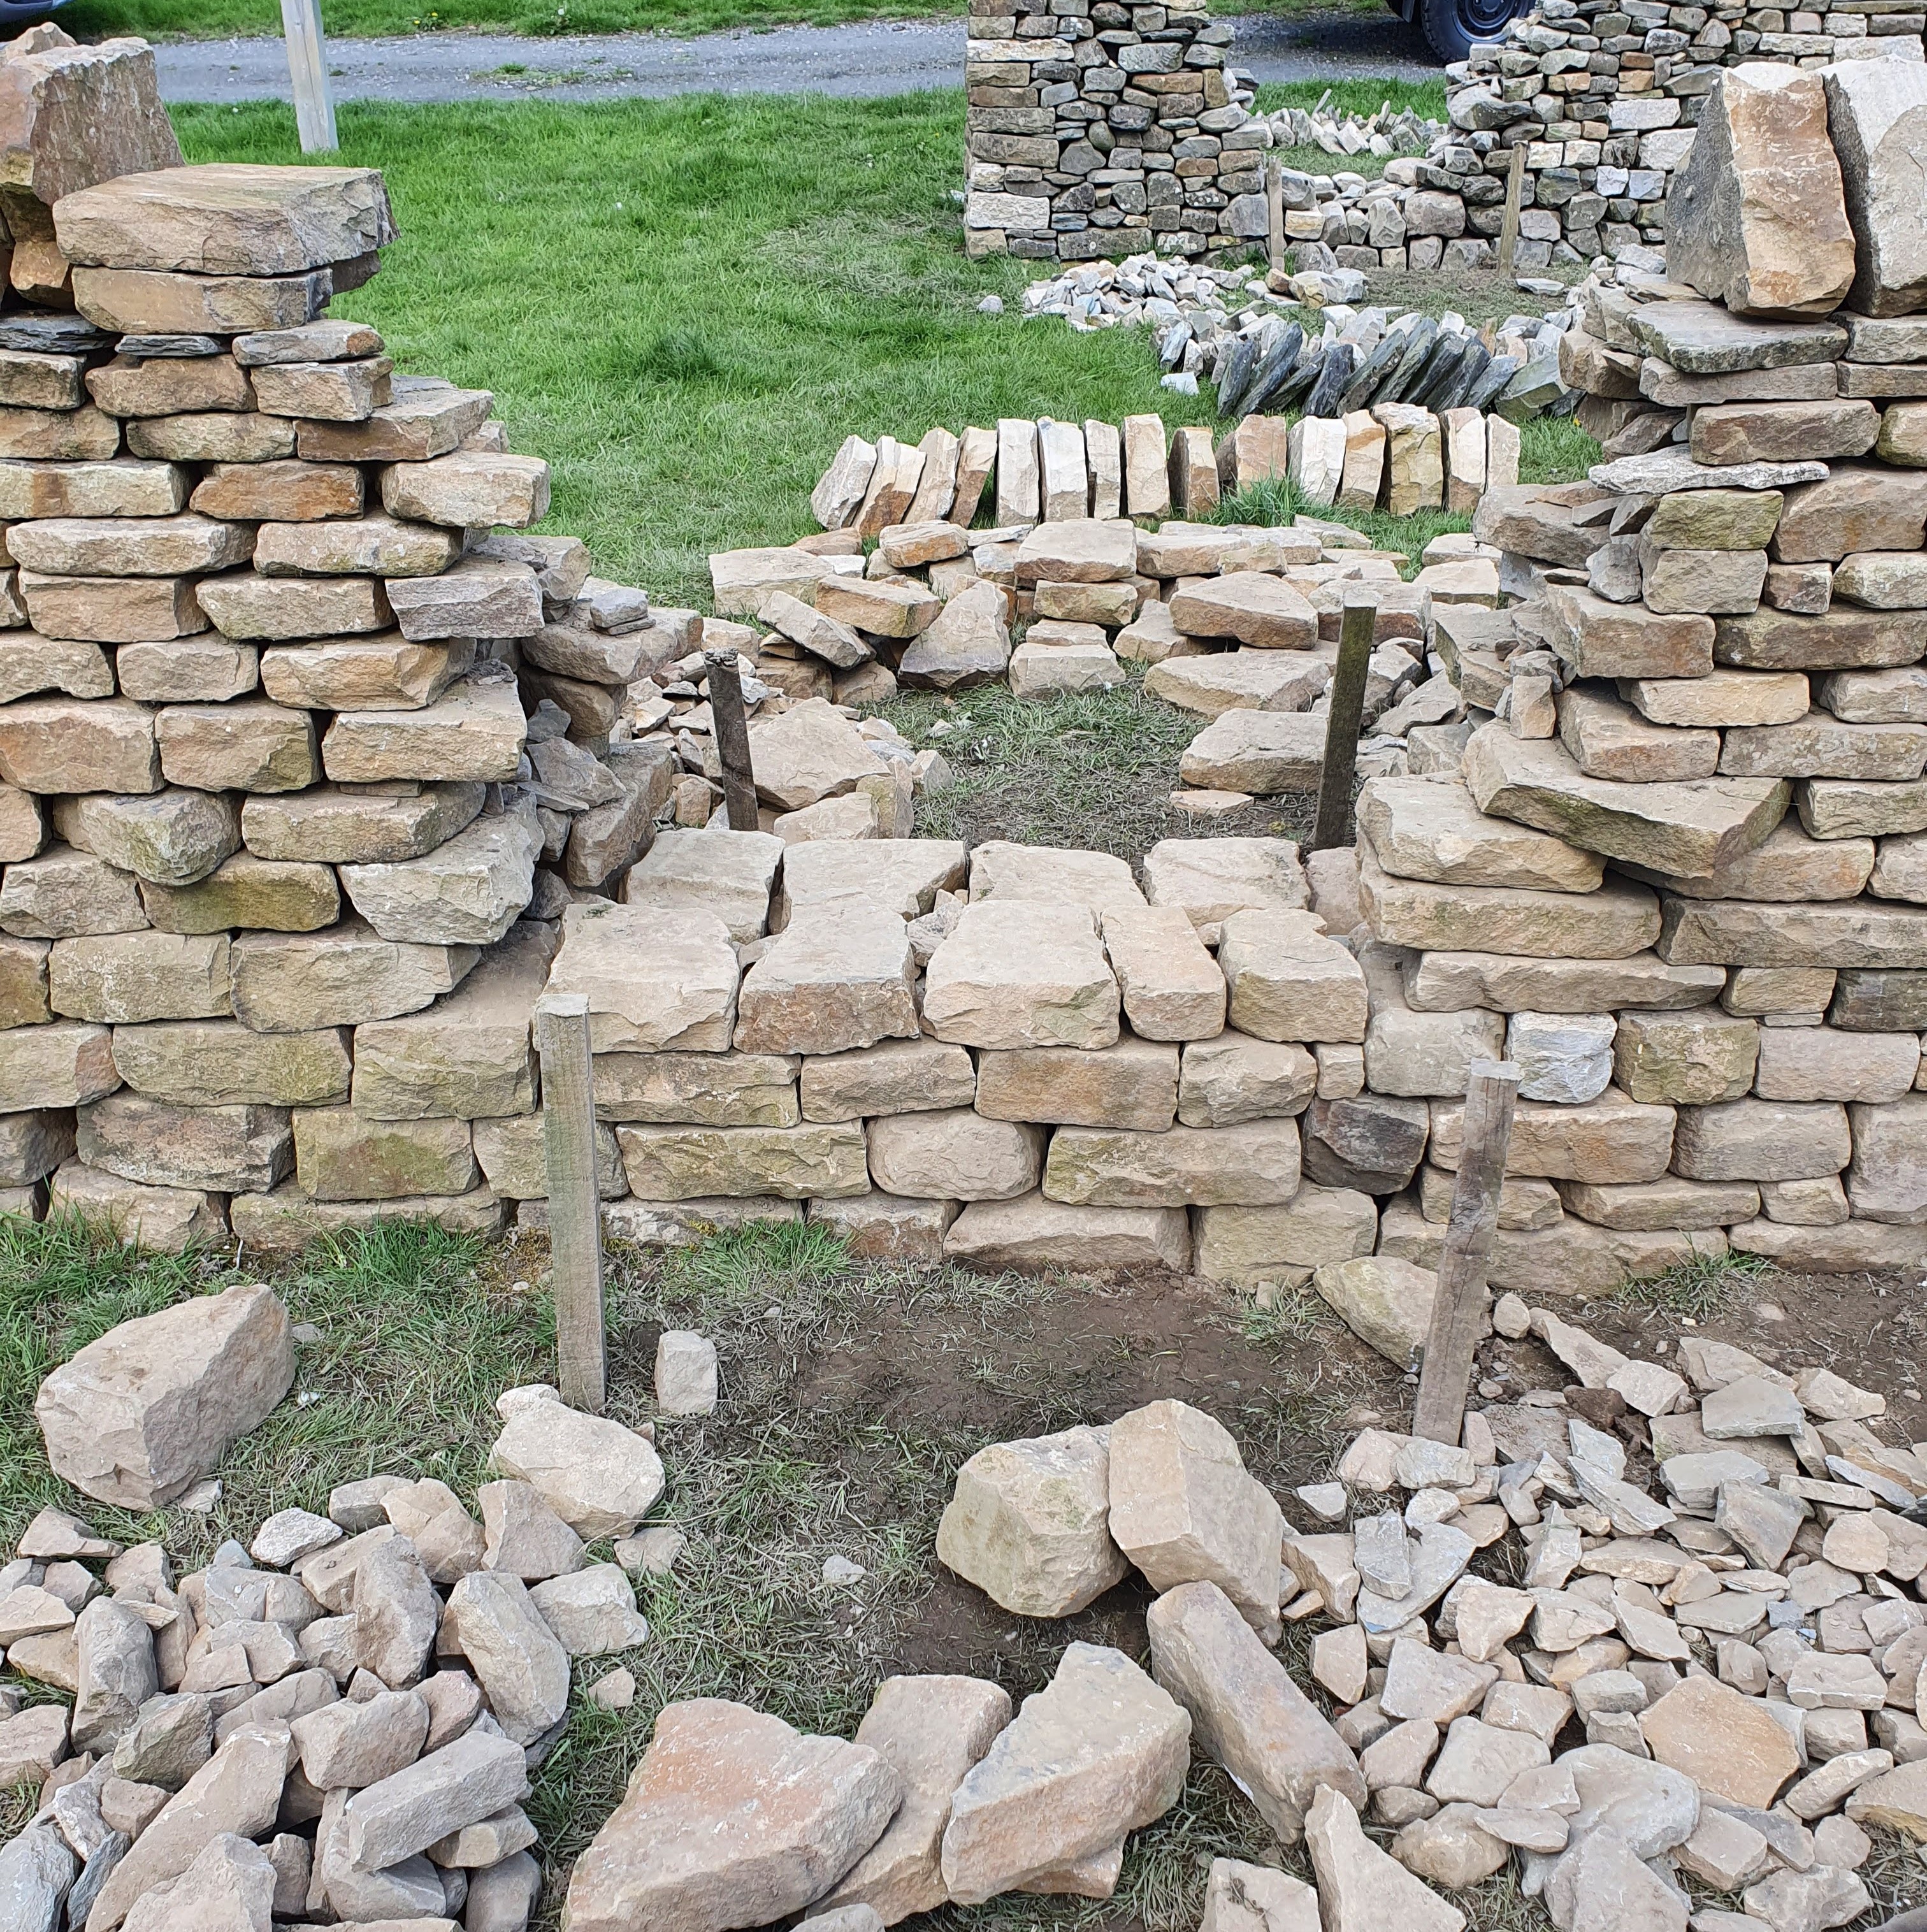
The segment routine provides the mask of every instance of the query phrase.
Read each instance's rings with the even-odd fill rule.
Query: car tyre
[[[1419,0],[1418,22],[1427,44],[1442,62],[1449,64],[1466,59],[1474,42],[1498,38],[1510,21],[1526,8],[1516,0]]]

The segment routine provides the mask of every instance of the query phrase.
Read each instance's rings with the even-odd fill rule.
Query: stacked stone
[[[50,214],[75,309],[0,316],[0,514],[7,518],[8,622],[0,643],[0,1176],[8,1208],[86,1210],[158,1247],[231,1234],[260,1248],[295,1245],[319,1229],[401,1212],[492,1230],[503,1210],[483,1178],[511,1129],[497,1121],[478,1156],[471,1121],[529,1112],[537,1099],[527,1030],[563,903],[607,884],[647,846],[671,773],[661,747],[610,742],[629,682],[676,634],[652,628],[646,596],[593,578],[579,542],[490,532],[531,524],[548,508],[547,465],[506,452],[488,393],[395,374],[374,331],[323,314],[332,290],[365,280],[393,230],[380,176],[372,170],[172,166],[65,193]]]
[[[1673,444],[1602,464],[1585,484],[1489,494],[1474,530],[1503,551],[1501,582],[1524,600],[1511,610],[1441,612],[1438,639],[1469,707],[1457,776],[1375,782],[1360,800],[1360,892],[1382,982],[1383,1060],[1367,1064],[1374,1090],[1407,1095],[1432,1166],[1454,1168],[1466,1060],[1503,1052],[1525,1070],[1497,1280],[1536,1266],[1571,1280],[1658,1244],[1746,1250],[1808,1269],[1912,1265],[1927,1254],[1927,1094],[1920,1083],[1927,982],[1925,492],[1913,442],[1915,392],[1927,353],[1918,250],[1898,203],[1860,191],[1883,164],[1883,120],[1860,111],[1887,76],[1859,64],[1808,76],[1780,68],[1730,70],[1706,100],[1703,142],[1681,181],[1697,215],[1668,244],[1681,283],[1596,291],[1575,356],[1595,393],[1642,394]],[[1426,1262],[1438,1252],[1443,1176],[1385,1215],[1380,1252]],[[1764,202],[1749,190],[1768,168],[1805,190]],[[1828,310],[1852,286],[1856,311],[1806,320],[1801,309]]]
[[[1513,21],[1499,42],[1475,49],[1468,62],[1449,70],[1448,117],[1454,129],[1421,162],[1394,161],[1386,172],[1420,190],[1406,200],[1406,224],[1412,234],[1497,236],[1514,148],[1523,146],[1526,157],[1517,262],[1522,268],[1660,247],[1666,239],[1667,184],[1691,149],[1703,105],[1721,69],[1744,63],[1781,62],[1798,69],[1874,59],[1921,63],[1925,15],[1887,0],[1847,0],[1825,10],[1660,4],[1660,0],[1546,0]]]
[[[967,253],[1079,261],[1124,256],[1151,245],[1183,256],[1265,238],[1268,230],[1262,159],[1275,140],[1269,122],[1250,112],[1250,90],[1237,85],[1226,61],[1232,28],[1211,21],[1205,8],[1121,4],[1120,0],[1049,0],[1049,4],[1004,11],[1004,0],[974,0],[966,67],[968,180],[964,216]]]

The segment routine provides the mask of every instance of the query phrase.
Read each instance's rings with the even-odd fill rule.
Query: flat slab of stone
[[[1731,900],[1691,900],[1668,894],[1662,900],[1662,928],[1656,948],[1668,962],[1826,968],[1916,968],[1927,954],[1927,909],[1865,898],[1806,905]]]
[[[1169,657],[1151,665],[1145,674],[1145,688],[1179,708],[1214,718],[1235,709],[1297,712],[1305,710],[1331,682],[1331,666],[1322,658],[1295,658],[1268,650],[1244,650]]]
[[[628,1932],[641,1923],[722,1925],[731,1916],[769,1922],[797,1911],[830,1889],[880,1838],[904,1798],[903,1780],[887,1761],[869,1746],[797,1733],[779,1719],[719,1700],[701,1700],[668,1706],[657,1718],[653,1736],[617,1808],[574,1868],[566,1910],[578,1932]]]
[[[746,1053],[830,1054],[869,1047],[886,1038],[916,1038],[919,1020],[912,993],[914,970],[907,928],[895,909],[866,897],[847,895],[806,903],[752,966],[738,992],[736,1046]]]
[[[1226,1018],[1237,1030],[1261,1039],[1302,1042],[1362,1042],[1370,1014],[1364,976],[1351,952],[1322,932],[1322,921],[1309,912],[1247,910],[1232,914],[1223,921],[1217,962],[1230,988]]]
[[[1197,788],[1238,791],[1263,796],[1316,790],[1322,770],[1325,726],[1323,718],[1302,714],[1238,709],[1225,712],[1195,739],[1181,758],[1180,773],[1185,784]]]
[[[1153,907],[1182,908],[1205,945],[1217,944],[1223,922],[1234,913],[1247,910],[1299,910],[1308,904],[1308,890],[1298,847],[1293,841],[1271,837],[1229,837],[1217,838],[1161,840],[1145,854],[1143,862],[1145,896]]]
[[[1294,1196],[1299,1183],[1301,1145],[1297,1122],[1288,1119],[1247,1123],[1234,1127],[1198,1129],[1176,1126],[1155,1133],[1106,1127],[1062,1127],[1052,1138],[1041,1184],[1047,1197],[1079,1205],[1141,1208],[1280,1204]]]
[[[1613,879],[1592,893],[1545,892],[1511,887],[1445,886],[1394,878],[1381,868],[1367,842],[1360,849],[1361,901],[1375,938],[1430,952],[1503,953],[1555,960],[1628,958],[1652,946],[1659,936],[1659,903],[1647,889]]]
[[[1097,916],[1113,908],[1141,907],[1145,902],[1125,860],[1109,854],[992,840],[977,844],[970,854],[970,896],[972,901],[1026,901],[1040,904],[1083,905]]]
[[[707,829],[667,829],[659,833],[647,853],[632,867],[623,883],[624,905],[699,910],[721,917],[731,939],[742,943],[761,936],[767,928],[771,890],[785,852],[783,842],[773,834]]]
[[[1834,361],[1846,351],[1847,331],[1832,321],[1766,321],[1733,314],[1713,302],[1670,300],[1641,304],[1630,310],[1628,320],[1643,349],[1681,371],[1690,374],[1714,374]]]
[[[1466,782],[1481,809],[1558,834],[1586,850],[1683,876],[1703,875],[1757,846],[1781,820],[1791,800],[1790,788],[1781,779],[1745,778],[1637,784],[1587,778],[1564,748],[1550,740],[1520,740],[1496,724],[1475,733],[1465,754]]]
[[[1500,817],[1487,815],[1457,778],[1394,777],[1373,778],[1361,790],[1357,806],[1358,819],[1382,868],[1399,876],[1427,880],[1434,883],[1578,892],[1592,892],[1603,880],[1604,862],[1598,856]]]
[[[604,903],[570,907],[564,914],[563,945],[551,971],[550,991],[583,994],[588,1000],[593,1052],[726,1051],[733,1042],[739,968],[727,926],[715,913],[645,906],[616,907]]]
[[[1580,678],[1697,678],[1712,670],[1715,628],[1711,617],[1700,614],[1664,614],[1636,603],[1616,604],[1577,586],[1559,585],[1548,591],[1544,605],[1550,642]]]
[[[968,1203],[944,1235],[944,1252],[947,1258],[991,1273],[1007,1268],[1028,1273],[1067,1267],[1088,1272],[1160,1265],[1181,1271],[1190,1265],[1191,1243],[1187,1216],[1183,1208],[1103,1208],[1057,1202],[1035,1192],[1009,1201]]]

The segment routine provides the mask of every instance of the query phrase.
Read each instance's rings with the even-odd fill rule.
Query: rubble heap
[[[628,1670],[587,1666],[647,1642],[630,1576],[666,1568],[682,1538],[665,1527],[635,1532],[665,1486],[651,1434],[567,1408],[550,1388],[506,1390],[490,1467],[470,1508],[443,1481],[385,1473],[335,1488],[323,1514],[290,1507],[263,1520],[247,1546],[224,1542],[206,1567],[182,1574],[158,1540],[123,1549],[59,1510],[43,1510],[0,1570],[0,1634],[10,1674],[38,1687],[39,1702],[0,1688],[0,1785],[39,1784],[39,1810],[0,1850],[0,1886],[11,1932],[219,1924],[265,1931],[272,1922],[409,1923],[437,1932],[524,1932],[542,1887],[536,1828],[524,1808],[533,1779],[567,1726],[573,1676],[589,1700],[622,1709],[636,1694]],[[49,1378],[38,1406],[54,1463],[98,1499],[149,1510],[171,1502],[290,1386],[294,1359],[287,1312],[266,1288],[242,1286],[122,1325]],[[102,1468],[97,1426],[104,1420],[146,1434],[159,1454]],[[157,1418],[150,1382],[166,1377],[193,1414]],[[206,1430],[217,1414],[235,1426],[194,1445],[206,1454],[177,1466],[185,1427]],[[261,1402],[234,1413],[235,1371],[266,1377]],[[587,1545],[613,1536],[617,1561],[589,1561]]]
[[[1468,1413],[1460,1447],[1369,1428],[1349,1443],[1331,1480],[1295,1491],[1280,1552],[1280,1503],[1247,1474],[1228,1432],[1183,1402],[1158,1402],[1109,1424],[985,1448],[962,1467],[937,1540],[940,1559],[1015,1615],[1069,1616],[1136,1568],[1157,1594],[1148,1612],[1149,1670],[1112,1664],[1134,1692],[1130,1714],[1085,1723],[1080,1750],[1124,1787],[1157,1762],[1144,1712],[1166,1699],[1284,1846],[1308,1852],[1316,1890],[1275,1868],[1214,1864],[1205,1924],[1404,1927],[1457,1932],[1467,1921],[1449,1897],[1511,1868],[1562,1932],[1769,1928],[1841,1925],[1866,1910],[1871,1828],[1927,1839],[1927,1612],[1919,1598],[1927,1563],[1927,1450],[1882,1439],[1883,1399],[1819,1366],[1785,1373],[1737,1346],[1688,1337],[1672,1364],[1627,1358],[1553,1313],[1506,1294],[1495,1312],[1501,1337],[1541,1340],[1574,1382]],[[1098,1653],[1073,1645],[1056,1681],[957,1788],[941,1869],[977,1898],[987,1870],[1046,1890],[1107,1897],[1118,1870],[1110,1838],[1138,1820],[1124,1806],[1073,1808],[1057,1755],[1036,1747],[1049,1706]],[[1431,1277],[1389,1262],[1356,1262],[1320,1271],[1318,1288],[1383,1348],[1359,1310],[1376,1271],[1385,1300],[1424,1333]],[[1308,1673],[1276,1655],[1281,1621],[1313,1628]],[[978,1832],[986,1786],[1004,1803],[993,1859]]]
[[[1394,162],[1386,172],[1415,188],[1403,210],[1409,232],[1445,238],[1498,234],[1513,150],[1523,146],[1526,154],[1517,264],[1522,268],[1659,249],[1667,238],[1668,184],[1691,152],[1703,107],[1721,70],[1743,64],[1781,63],[1796,70],[1870,61],[1921,64],[1925,16],[1877,0],[1847,0],[1822,11],[1724,5],[1668,7],[1655,0],[1546,0],[1448,74],[1448,132],[1421,162]],[[1900,100],[1922,100],[1927,76],[1891,71],[1871,84],[1896,89]]]
[[[7,520],[0,670],[0,1208],[86,1209],[161,1246],[224,1233],[269,1247],[432,1197],[434,1212],[484,1231],[501,1225],[469,1125],[535,1105],[527,1022],[555,942],[541,920],[626,868],[647,844],[671,777],[665,752],[611,740],[632,681],[689,646],[692,613],[653,624],[644,594],[593,578],[579,542],[512,534],[547,510],[548,466],[508,452],[488,393],[395,373],[375,331],[325,314],[332,292],[366,280],[394,230],[380,174],[359,169],[192,167],[149,150],[146,171],[63,188],[49,218],[62,271],[34,267],[41,307],[0,314],[0,515]],[[152,54],[122,43],[0,58],[0,94],[45,67],[35,139],[77,139],[56,82],[83,77],[85,98],[152,86]],[[100,135],[110,158],[125,158],[131,112]]]

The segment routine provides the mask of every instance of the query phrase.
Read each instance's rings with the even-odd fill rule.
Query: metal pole
[[[565,1402],[580,1411],[601,1414],[605,1407],[606,1374],[602,1246],[596,1166],[589,1006],[584,994],[544,994],[535,1006],[535,1034],[541,1065],[552,1281],[557,1325],[560,1390]]]
[[[281,0],[282,18],[301,148],[304,153],[336,151],[339,146],[328,69],[326,51],[318,0]]]
[[[756,831],[758,828],[758,808],[737,653],[732,648],[716,648],[705,652],[709,696],[730,829],[735,831]]]
[[[1329,688],[1329,704],[1323,764],[1310,850],[1317,851],[1352,843],[1352,795],[1365,689],[1375,639],[1377,602],[1368,592],[1346,595],[1343,612],[1337,664]]]
[[[1414,1418],[1414,1435],[1457,1446],[1460,1441],[1474,1354],[1483,1329],[1488,1297],[1487,1274],[1520,1076],[1520,1067],[1511,1062],[1478,1060],[1471,1065],[1457,1174],[1436,1280],[1436,1293]]]

